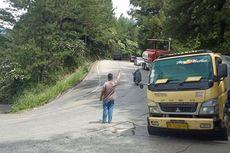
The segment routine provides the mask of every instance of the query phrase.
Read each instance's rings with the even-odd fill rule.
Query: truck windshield
[[[152,49],[167,50],[169,49],[169,42],[167,41],[149,41],[147,44],[147,48]]]
[[[167,84],[171,82],[184,82],[187,78],[192,77],[198,77],[202,78],[199,80],[208,80],[212,79],[212,66],[211,57],[208,55],[201,55],[197,56],[191,56],[178,58],[174,58],[165,60],[157,61],[153,63],[152,70],[150,76],[150,84],[155,84],[156,80],[167,79],[168,81],[164,83]]]

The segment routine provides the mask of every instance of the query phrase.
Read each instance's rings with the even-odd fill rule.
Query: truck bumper
[[[201,118],[171,118],[153,117],[148,117],[148,119],[149,125],[158,128],[173,129],[190,130],[213,130],[214,128],[214,121],[213,119]]]

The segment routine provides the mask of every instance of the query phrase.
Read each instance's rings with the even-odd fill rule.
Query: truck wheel
[[[230,133],[230,119],[228,115],[226,113],[224,116],[224,127],[223,127],[218,131],[218,135],[219,135],[221,140],[228,141],[228,137]]]
[[[226,141],[228,141],[227,129],[226,128],[222,128],[217,132],[219,139],[219,140]]]

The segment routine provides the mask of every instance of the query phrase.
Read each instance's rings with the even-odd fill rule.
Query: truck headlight
[[[203,103],[200,109],[200,114],[206,115],[211,114],[217,114],[218,112],[218,101],[216,99],[212,99],[208,101]]]
[[[150,103],[152,104],[148,105],[149,113],[160,113],[160,110],[157,104],[152,102]]]

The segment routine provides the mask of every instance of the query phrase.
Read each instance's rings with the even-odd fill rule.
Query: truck
[[[165,55],[154,60],[149,76],[149,82],[146,84],[139,84],[142,89],[143,85],[147,85],[147,104],[148,110],[147,125],[148,133],[151,135],[157,134],[159,130],[188,131],[195,131],[207,133],[214,133],[222,140],[228,140],[230,128],[230,92],[228,91],[227,78],[228,72],[226,64],[222,62],[221,55],[208,50],[198,50],[172,54]]]
[[[144,62],[142,64],[142,68],[145,70],[149,70],[151,66],[151,63],[160,56],[165,55],[170,53],[171,39],[170,37],[168,40],[160,39],[148,39],[149,43],[148,46],[152,49],[147,49],[142,53],[142,57],[144,60]]]
[[[114,51],[113,54],[113,60],[122,60],[122,51],[118,49]]]

